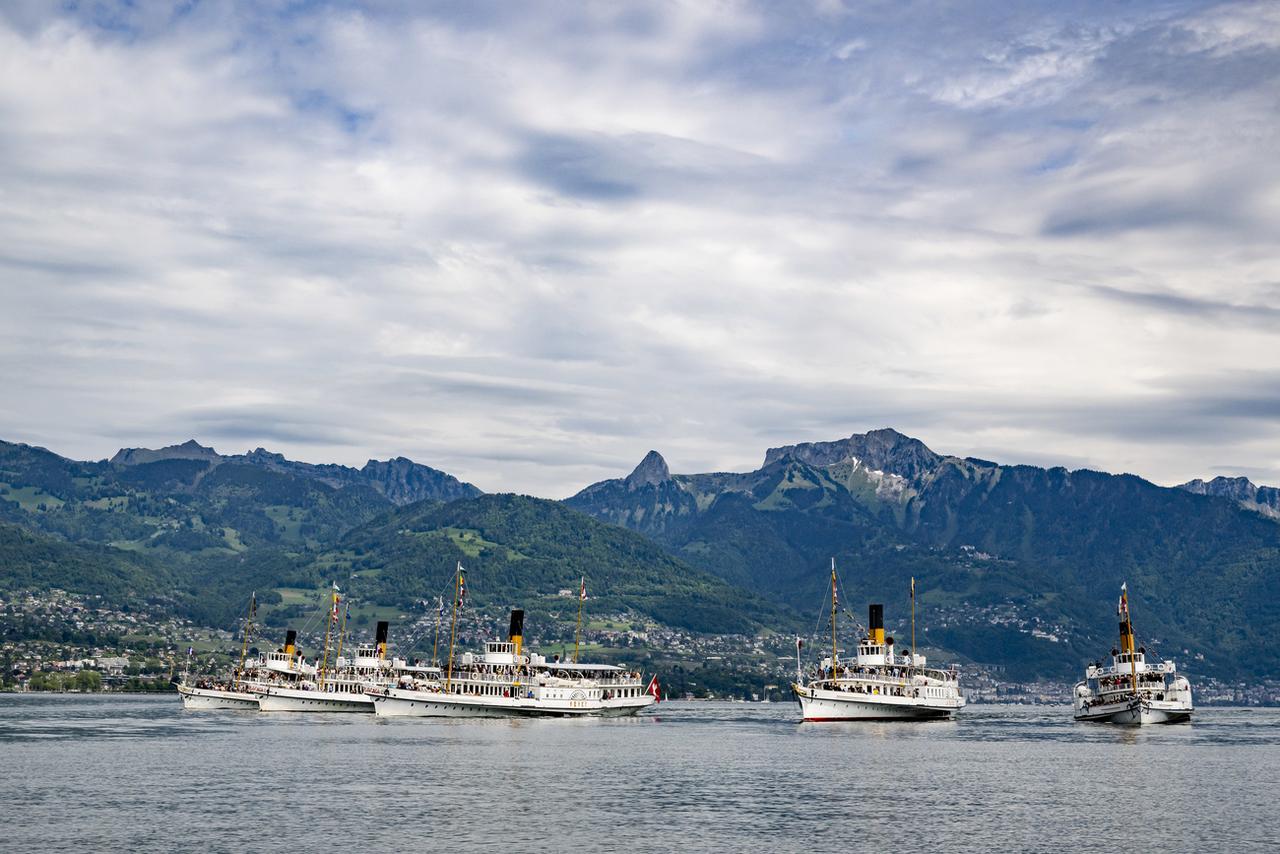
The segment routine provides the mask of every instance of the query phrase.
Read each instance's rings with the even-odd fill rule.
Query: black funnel
[[[380,646],[386,644],[388,637],[388,631],[389,625],[388,621],[378,621],[376,625],[375,639],[375,643]]]
[[[523,627],[524,611],[521,609],[513,609],[511,613],[509,633],[509,640],[513,640],[518,637],[522,637],[523,633]]]
[[[869,623],[868,628],[873,632],[877,629],[883,629],[883,604],[871,604],[869,607]]]

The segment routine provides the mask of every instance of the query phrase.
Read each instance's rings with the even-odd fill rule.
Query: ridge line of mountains
[[[757,471],[672,474],[661,454],[651,450],[629,475],[589,485],[563,502],[512,495],[488,495],[444,472],[401,457],[357,467],[296,462],[263,449],[225,456],[192,440],[162,449],[124,448],[107,461],[79,462],[30,446],[0,441],[0,591],[54,587],[115,598],[145,598],[210,625],[231,625],[249,589],[283,591],[341,579],[360,597],[380,607],[413,608],[434,597],[458,560],[473,572],[471,588],[496,603],[531,602],[552,616],[568,579],[587,574],[600,608],[639,615],[663,625],[702,632],[810,631],[835,556],[850,602],[901,600],[909,578],[917,578],[926,619],[925,651],[1001,669],[1011,675],[1067,677],[1112,646],[1110,604],[1121,581],[1129,582],[1140,633],[1154,649],[1221,677],[1280,675],[1280,654],[1269,641],[1280,626],[1280,490],[1228,477],[1163,488],[1133,475],[1015,465],[937,454],[917,439],[883,428],[843,439],[770,448]],[[903,601],[886,612],[900,625],[907,607]],[[288,604],[279,602],[278,620],[289,617]]]
[[[224,456],[192,439],[183,443],[158,449],[122,448],[106,462],[117,467],[143,466],[168,461],[190,461],[194,475],[193,486],[208,472],[223,464],[252,466],[314,480],[338,489],[352,485],[364,485],[374,488],[397,506],[423,500],[450,500],[479,496],[481,490],[444,472],[412,461],[402,456],[382,461],[370,459],[361,469],[335,464],[313,464],[288,460],[282,454],[270,452],[260,447],[248,453]]]

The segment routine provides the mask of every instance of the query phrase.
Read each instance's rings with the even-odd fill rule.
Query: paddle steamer
[[[572,662],[553,659],[523,650],[523,609],[512,609],[507,640],[486,642],[483,654],[466,653],[455,658],[457,611],[467,594],[463,568],[459,565],[455,574],[448,663],[441,678],[421,678],[403,674],[394,685],[366,687],[378,716],[512,717],[517,716],[630,716],[658,701],[660,692],[655,676],[646,686],[640,674],[614,665],[579,663],[578,656],[582,609],[586,596],[585,578],[580,584],[578,630]]]
[[[1076,684],[1074,691],[1074,718],[1078,721],[1139,725],[1187,722],[1194,711],[1191,685],[1187,678],[1179,674],[1174,661],[1148,662],[1145,647],[1135,647],[1135,638],[1128,605],[1127,583],[1122,585],[1117,611],[1120,631],[1120,646],[1111,650],[1111,665],[1105,666],[1100,662],[1091,663],[1086,670],[1085,679]]]
[[[396,685],[365,688],[379,716],[511,717],[516,716],[618,716],[635,714],[658,700],[656,677],[646,686],[639,673],[611,665],[552,660],[535,653],[527,653],[522,649],[523,610],[513,609],[507,641],[488,641],[482,655],[463,654],[446,669],[443,680],[399,679]]]
[[[378,621],[374,644],[359,646],[352,660],[338,656],[332,669],[322,664],[310,678],[294,681],[265,682],[254,686],[260,709],[273,712],[335,712],[370,713],[374,711],[372,700],[365,692],[365,687],[390,684],[398,669],[411,669],[422,673],[424,668],[410,668],[404,661],[389,659],[387,653],[388,622]]]
[[[242,652],[232,679],[226,682],[204,679],[193,680],[188,673],[177,683],[176,688],[182,700],[184,709],[193,710],[255,710],[259,708],[257,695],[253,692],[256,676],[263,668],[267,667],[272,655],[276,656],[273,666],[281,668],[280,658],[284,655],[270,654],[267,659],[248,661],[247,657],[256,615],[256,594],[253,594],[242,632]],[[290,632],[286,647],[292,646],[296,633]],[[288,657],[292,663],[292,654]]]
[[[915,582],[911,586],[912,610],[912,649],[905,655],[896,654],[893,638],[884,636],[883,604],[870,604],[867,635],[858,642],[856,658],[852,663],[840,661],[837,643],[838,584],[833,560],[831,610],[832,643],[831,656],[823,659],[817,672],[806,681],[800,665],[801,642],[797,640],[797,680],[792,685],[804,722],[883,719],[914,720],[948,718],[963,708],[966,702],[960,690],[958,669],[929,668],[925,657],[915,652],[914,623]]]

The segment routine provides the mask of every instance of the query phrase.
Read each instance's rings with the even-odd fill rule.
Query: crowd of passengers
[[[839,666],[835,672],[835,678],[855,678],[860,676],[899,679],[905,679],[919,672],[906,667],[897,667]],[[821,674],[824,679],[832,678],[832,668],[822,668]]]

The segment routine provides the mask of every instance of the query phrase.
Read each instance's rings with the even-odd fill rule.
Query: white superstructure
[[[374,703],[366,689],[390,685],[400,674],[410,674],[418,678],[428,679],[439,670],[411,665],[401,659],[389,659],[387,653],[388,623],[380,620],[377,624],[374,644],[358,647],[355,656],[350,659],[339,657],[332,669],[312,667],[307,677],[289,681],[270,681],[256,684],[252,687],[261,710],[271,712],[329,712],[374,713]]]
[[[443,676],[425,679],[402,675],[393,686],[367,688],[378,716],[423,716],[492,717],[531,716],[616,716],[633,714],[657,701],[656,680],[645,686],[640,673],[611,665],[548,660],[543,656],[522,651],[523,610],[513,610],[508,641],[488,641],[483,655],[463,654],[446,669]]]
[[[184,682],[176,686],[185,708],[197,710],[228,709],[260,709],[260,694],[268,688],[293,688],[315,679],[316,665],[307,663],[296,649],[296,632],[290,629],[284,648],[266,653],[262,658],[243,662],[233,678],[224,682],[201,679],[192,684]]]
[[[287,631],[285,645],[254,660],[242,660],[233,678],[225,682],[199,680],[193,684],[183,683],[176,686],[185,708],[193,710],[223,710],[228,709],[257,710],[261,708],[261,696],[268,688],[289,689],[306,684],[316,676],[317,667],[307,662],[298,651],[296,645],[296,630]]]
[[[180,683],[177,687],[186,709],[248,709],[272,712],[374,712],[373,700],[366,694],[366,688],[391,684],[400,675],[428,681],[439,674],[438,668],[412,665],[401,659],[389,659],[387,655],[387,623],[381,620],[377,625],[374,644],[359,646],[352,658],[338,657],[333,666],[326,668],[323,663],[307,661],[297,649],[297,632],[289,629],[283,646],[254,660],[242,660],[233,678],[224,682],[203,679],[192,684]]]
[[[1121,645],[1111,651],[1111,665],[1105,666],[1100,662],[1090,664],[1086,670],[1085,679],[1076,684],[1073,694],[1074,716],[1077,721],[1101,722],[1134,725],[1183,722],[1189,720],[1194,710],[1191,685],[1186,677],[1178,674],[1174,661],[1147,662],[1145,647],[1136,647],[1128,606],[1127,585],[1122,585],[1118,613],[1120,620]]]
[[[291,683],[281,682],[258,684],[254,688],[261,711],[350,712],[372,713],[373,709],[364,692],[365,685],[378,683],[381,668],[360,667],[358,671],[353,663],[340,658],[332,672],[326,674],[322,681],[316,676]],[[356,662],[365,656],[359,655],[369,650],[359,649]]]

